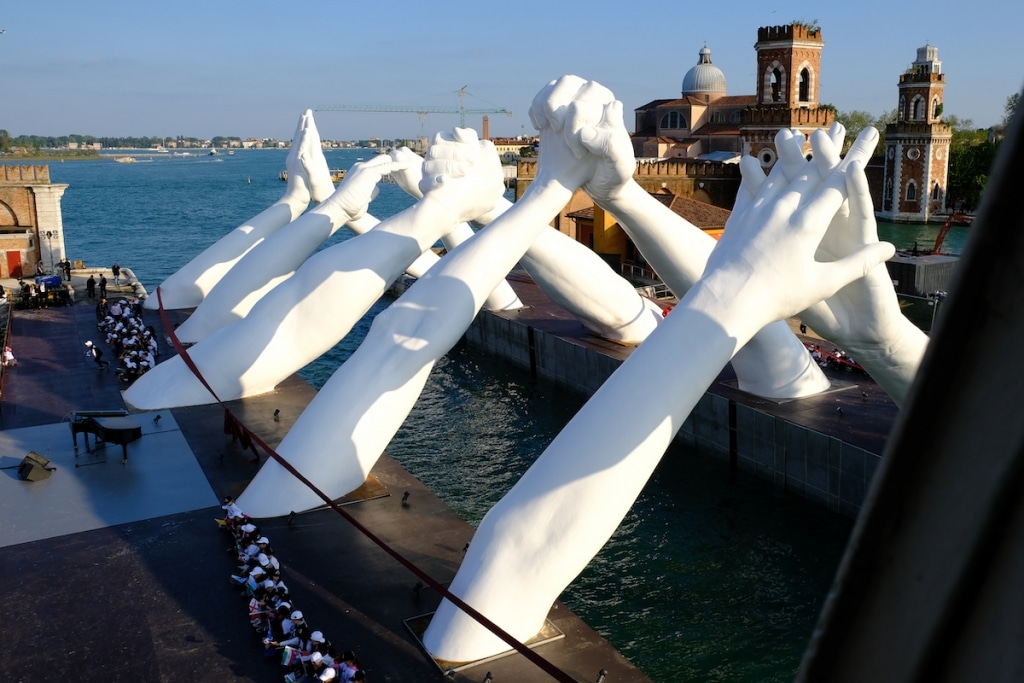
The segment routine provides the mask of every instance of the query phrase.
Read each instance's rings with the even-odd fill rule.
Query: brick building
[[[640,158],[679,158],[735,161],[742,155],[754,155],[768,171],[778,157],[774,145],[775,135],[783,128],[797,129],[809,136],[814,130],[827,128],[834,122],[834,110],[819,107],[821,54],[824,43],[820,27],[795,24],[759,28],[755,47],[757,61],[755,93],[751,95],[727,95],[725,74],[711,62],[711,51],[706,45],[700,50],[698,62],[683,78],[681,98],[655,100],[635,109],[634,153]]]
[[[37,263],[42,263],[46,273],[52,272],[54,264],[59,263],[65,256],[63,228],[60,200],[68,185],[50,183],[49,168],[45,165],[0,165],[0,248],[5,256],[0,262],[0,278],[34,277]]]
[[[927,45],[917,49],[917,58],[906,72],[900,75],[898,86],[897,122],[886,126],[884,170],[879,217],[894,222],[926,222],[936,214],[946,213],[949,153],[952,134],[951,127],[941,122],[945,81],[936,47]]]

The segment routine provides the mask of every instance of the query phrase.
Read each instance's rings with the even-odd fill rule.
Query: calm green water
[[[768,486],[680,448],[672,448],[612,540],[562,597],[570,606],[655,681],[791,681],[829,586],[852,524],[808,504],[777,495]],[[121,165],[109,160],[50,164],[52,181],[70,184],[62,202],[68,257],[107,267],[115,261],[132,268],[150,289],[215,240],[280,197],[284,187],[277,174],[284,167],[285,151],[238,151],[234,156],[178,158],[163,156],[148,162]],[[514,482],[579,407],[582,399],[472,349],[458,347],[438,364],[412,414],[388,448],[393,455],[468,520],[475,523]],[[358,345],[373,318],[388,302],[380,302],[352,334],[301,373],[318,388]],[[370,212],[382,218],[403,209],[410,201],[394,186],[384,185]],[[330,167],[346,168],[368,151],[327,152]],[[331,243],[349,238],[343,230]]]
[[[941,225],[898,224],[880,221],[878,225],[879,240],[891,242],[899,250],[911,251],[915,246],[920,250],[929,251],[934,247],[936,239],[941,229]],[[970,231],[970,227],[962,226],[951,226],[943,241],[940,251],[944,254],[959,255],[962,251]]]

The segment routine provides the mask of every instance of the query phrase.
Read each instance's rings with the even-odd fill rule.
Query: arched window
[[[799,77],[799,102],[810,102],[810,85],[811,77],[808,69],[806,68],[801,70]]]
[[[741,122],[742,114],[740,110],[736,110],[731,113],[729,120],[730,123],[737,124]]]
[[[938,201],[940,198],[940,187],[938,183],[934,182],[932,187],[931,198],[934,201]]]
[[[909,202],[917,202],[917,191],[916,184],[912,181],[910,181],[907,186],[906,195],[906,200]]]
[[[891,200],[893,192],[893,185],[892,178],[888,178],[885,183],[884,192],[884,197]]]
[[[662,117],[660,127],[662,129],[684,129],[688,127],[685,119],[679,111],[669,111]]]
[[[725,118],[724,113],[721,111],[715,111],[712,115],[712,123],[725,123]]]
[[[932,103],[932,119],[938,119],[941,115],[942,108],[938,98],[935,98]]]
[[[776,68],[771,71],[770,78],[770,84],[771,102],[783,102],[783,74],[780,68]]]
[[[906,119],[906,101],[904,96],[900,96],[899,105],[897,115],[897,120],[901,121]]]
[[[923,120],[924,116],[923,107],[923,101],[919,98],[915,98],[912,104],[911,120],[915,121],[919,121]]]

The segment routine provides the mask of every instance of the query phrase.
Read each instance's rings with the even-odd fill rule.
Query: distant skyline
[[[862,110],[876,116],[896,108],[898,75],[914,61],[918,46],[936,45],[946,78],[943,112],[986,128],[1002,121],[1006,99],[1024,86],[1024,60],[1016,53],[1024,6],[985,0],[969,3],[893,3],[874,0],[809,9],[802,2],[673,3],[656,9],[602,0],[525,1],[494,5],[454,0],[433,4],[396,0],[385,4],[314,1],[292,6],[255,0],[246,3],[181,1],[172,4],[54,0],[42,6],[27,2],[3,4],[0,22],[0,126],[12,135],[177,136],[208,138],[219,136],[290,139],[302,111],[332,105],[378,105],[458,107],[458,90],[465,85],[467,109],[505,108],[513,115],[490,114],[491,136],[533,135],[527,111],[535,93],[550,80],[568,72],[603,83],[623,102],[627,129],[634,130],[633,109],[654,99],[678,97],[683,76],[698,61],[698,51],[707,43],[713,63],[725,72],[730,96],[755,93],[755,43],[759,26],[818,21],[824,40],[820,100],[842,111]],[[324,139],[413,138],[458,126],[458,114],[370,113],[315,111],[316,124]],[[465,124],[480,131],[481,115],[470,115]]]

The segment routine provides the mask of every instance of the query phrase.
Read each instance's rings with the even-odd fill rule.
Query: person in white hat
[[[103,355],[103,351],[94,345],[92,341],[86,341],[85,344],[87,350],[85,355],[93,360],[99,369],[104,369],[110,365],[109,361],[102,360]]]

